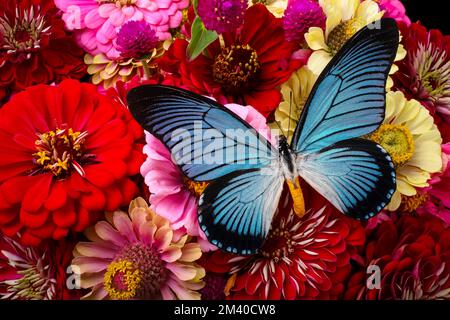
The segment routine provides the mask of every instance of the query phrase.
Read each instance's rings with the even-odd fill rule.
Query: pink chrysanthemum
[[[199,227],[198,220],[197,203],[199,197],[208,184],[204,183],[195,183],[187,179],[173,161],[170,151],[157,139],[149,133],[146,133],[147,144],[144,148],[144,152],[148,158],[141,167],[141,173],[144,177],[147,185],[151,194],[150,201],[152,208],[155,212],[171,221],[174,229],[184,228],[188,234],[192,236],[200,236],[200,242],[204,251],[208,251],[214,247],[206,241],[206,237]],[[228,104],[227,107],[247,122],[267,138],[270,138],[270,131],[266,124],[264,117],[251,106],[244,107],[236,104]]]
[[[243,23],[245,11],[247,8],[247,0],[198,0],[198,14],[207,29],[215,31],[219,33],[229,32],[234,30],[239,27]]]
[[[63,19],[68,29],[75,31],[79,43],[90,55],[104,54],[111,59],[119,58],[120,54],[117,48],[117,35],[121,27],[128,21],[146,21],[156,33],[159,40],[166,40],[171,39],[170,29],[179,27],[182,21],[182,11],[189,6],[189,0],[55,0],[56,6],[63,11]]]
[[[429,181],[430,187],[423,190],[423,194],[425,197],[426,201],[422,207],[418,208],[417,212],[421,215],[431,214],[441,219],[450,227],[450,142],[442,146],[443,163],[444,167],[442,173],[437,174]]]
[[[377,0],[378,4],[381,10],[385,11],[384,16],[385,17],[389,17],[394,19],[399,22],[403,22],[407,24],[407,25],[411,24],[411,20],[409,18],[406,13],[406,10],[404,6],[401,2],[400,0]]]
[[[194,262],[201,257],[202,253],[198,244],[194,242],[188,242],[188,236],[173,231],[169,221],[155,214],[141,197],[131,202],[128,213],[117,211],[107,215],[107,221],[98,222],[93,229],[87,231],[86,235],[91,242],[81,242],[75,247],[72,268],[73,272],[79,274],[82,288],[92,290],[83,298],[90,299],[118,299],[122,300],[137,299],[201,299],[198,291],[205,285],[201,279],[205,276],[205,270]]]
[[[305,33],[309,30],[310,27],[318,27],[325,28],[326,17],[321,7],[316,1],[310,0],[290,0],[284,14],[283,25],[285,32],[285,36],[288,41],[296,41],[303,42]]]
[[[139,59],[146,55],[150,55],[157,45],[158,39],[154,30],[152,30],[150,24],[144,21],[129,21],[122,26],[118,34],[117,41],[117,47],[122,57],[126,59]]]

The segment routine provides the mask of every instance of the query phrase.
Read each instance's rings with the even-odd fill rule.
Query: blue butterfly
[[[290,146],[285,137],[281,137],[278,148],[274,146],[238,117],[215,101],[179,88],[157,85],[145,85],[132,90],[127,98],[131,112],[141,126],[162,141],[171,151],[173,155],[185,147],[190,147],[188,157],[193,160],[215,155],[213,149],[207,147],[210,142],[199,138],[184,140],[173,139],[173,133],[179,129],[194,136],[196,123],[200,123],[203,130],[215,130],[224,144],[223,151],[227,154],[236,147],[245,146],[244,151],[235,153],[233,160],[216,163],[200,161],[180,161],[179,166],[188,179],[199,182],[206,181],[210,183],[199,199],[199,224],[212,244],[231,253],[247,255],[255,253],[262,245],[269,231],[283,188],[284,182],[288,182],[295,199],[300,193],[298,181],[299,176],[326,198],[340,211],[357,219],[366,220],[380,212],[388,203],[396,188],[395,170],[389,154],[379,145],[362,137],[376,130],[384,119],[386,81],[399,44],[399,32],[394,19],[383,19],[374,24],[379,28],[365,27],[353,36],[333,59],[319,77],[310,95],[295,131]],[[244,142],[229,134],[230,128],[246,130],[248,137]]]

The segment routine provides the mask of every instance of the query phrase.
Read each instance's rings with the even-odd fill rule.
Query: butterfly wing
[[[365,27],[352,38],[335,57],[320,76],[308,100],[301,118],[294,134],[292,145],[297,155],[297,164],[300,175],[312,186],[342,212],[358,219],[368,219],[383,209],[390,199],[395,189],[395,169],[387,152],[374,142],[357,138],[375,131],[384,119],[385,107],[385,90],[387,77],[397,51],[399,40],[399,32],[393,19],[383,19],[379,22],[380,28]]]
[[[209,181],[236,171],[260,168],[270,164],[272,160],[277,157],[278,151],[261,135],[253,128],[220,104],[210,99],[179,88],[157,85],[143,85],[130,91],[127,100],[131,113],[143,128],[158,138],[170,150],[175,161],[187,177],[195,181]]]
[[[396,174],[390,156],[381,146],[371,141],[356,138],[339,142],[321,150],[320,152],[297,156],[297,164],[302,178],[342,212],[356,219],[367,220],[381,211],[388,203],[396,188]]]
[[[297,152],[306,152],[317,151],[339,141],[363,136],[376,130],[384,119],[385,105],[386,81],[392,64],[396,55],[399,42],[399,33],[396,23],[393,19],[383,19],[379,21],[380,28],[372,28],[366,27],[361,30],[350,39],[333,59],[319,77],[309,97],[292,139],[292,147]]]
[[[251,127],[221,105],[212,100],[178,88],[163,86],[150,86],[146,85],[133,89],[127,98],[131,113],[143,127],[163,142],[171,151],[173,156],[185,147],[189,147],[187,154],[190,161],[177,161],[178,165],[188,178],[198,181],[211,181],[199,200],[199,223],[211,243],[231,253],[250,254],[255,252],[262,244],[268,232],[283,187],[283,176],[273,159],[278,158],[278,152],[265,138],[261,136]],[[208,130],[213,131],[215,138],[219,139],[219,144],[211,148],[211,142],[206,141],[205,134]],[[214,157],[214,153],[222,148],[223,153],[219,159],[225,161],[212,162],[204,161]],[[173,133],[180,130],[180,137]]]
[[[262,245],[269,231],[271,222],[277,207],[283,187],[284,178],[278,167],[269,167],[264,169],[253,169],[233,172],[214,181],[206,188],[199,201],[199,223],[211,243],[231,253],[246,255],[255,253]]]

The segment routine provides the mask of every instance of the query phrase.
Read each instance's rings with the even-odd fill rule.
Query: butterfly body
[[[188,179],[195,181],[209,181],[208,186],[199,199],[198,214],[199,225],[211,243],[231,253],[246,255],[256,253],[266,239],[285,183],[287,184],[294,200],[294,210],[300,218],[305,211],[299,177],[311,186],[341,212],[356,219],[367,220],[382,210],[388,203],[396,188],[395,168],[389,155],[382,147],[371,141],[361,138],[376,130],[384,119],[385,107],[386,81],[399,44],[399,32],[394,19],[382,19],[375,28],[364,28],[348,41],[319,77],[303,110],[290,145],[285,137],[281,137],[277,146],[273,145],[247,123],[215,101],[180,88],[156,85],[141,86],[132,90],[127,98],[131,113],[143,128],[159,139],[174,153],[182,146],[192,147],[187,152],[187,159],[211,158],[213,154],[234,154],[233,159],[213,162],[181,162],[177,164]],[[211,149],[212,142],[207,138],[195,139],[195,133],[198,123],[203,130],[214,130],[214,136],[225,142],[216,150]],[[248,139],[241,139],[229,132],[242,132]],[[185,137],[185,141],[180,142],[180,137]]]
[[[296,181],[299,174],[298,173],[296,165],[296,155],[294,151],[290,147],[285,136],[281,136],[279,139],[278,151],[279,153],[280,167],[286,180],[296,184]]]

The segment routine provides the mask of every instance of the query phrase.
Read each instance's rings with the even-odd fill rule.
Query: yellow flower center
[[[409,129],[405,125],[383,124],[378,130],[371,134],[370,139],[375,142],[379,144],[388,152],[392,159],[395,167],[401,166],[408,162],[412,157],[414,153],[414,143],[412,135]]]
[[[117,7],[122,8],[120,7],[132,5],[136,3],[138,1],[136,0],[97,0],[98,3],[115,3]]]
[[[401,205],[399,209],[400,212],[407,213],[412,213],[414,212],[420,207],[428,200],[428,196],[426,193],[422,194],[417,193],[416,195],[412,196],[406,196],[402,195]]]
[[[195,182],[191,180],[186,177],[183,177],[183,182],[185,186],[189,191],[191,194],[198,198],[199,198],[204,191],[208,185],[208,183],[206,182]]]
[[[257,52],[248,45],[233,45],[230,47],[223,48],[222,52],[216,57],[213,67],[213,76],[215,81],[223,86],[225,91],[230,94],[238,94],[248,89],[260,69],[260,64],[258,59]]]
[[[138,269],[135,268],[133,263],[129,261],[123,260],[118,260],[120,261],[113,262],[109,265],[106,272],[104,276],[104,286],[109,295],[112,299],[123,300],[128,300],[136,297],[138,291],[142,280],[142,272]]]
[[[327,44],[331,51],[331,54],[334,55],[343,47],[348,40],[362,28],[366,25],[365,20],[358,18],[354,18],[349,20],[341,22],[339,25],[332,29],[328,36],[327,40]]]
[[[167,281],[167,271],[158,251],[151,247],[139,242],[128,245],[124,247],[110,264],[104,276],[104,286],[111,298],[120,300],[137,299],[159,299],[161,286]]]
[[[93,155],[85,155],[83,145],[88,132],[76,132],[71,128],[68,129],[58,129],[41,134],[38,134],[38,138],[35,142],[35,145],[37,152],[33,154],[36,163],[40,168],[35,173],[40,171],[49,172],[59,178],[63,178],[67,177],[73,167],[81,176],[84,176],[84,172],[80,163]]]

